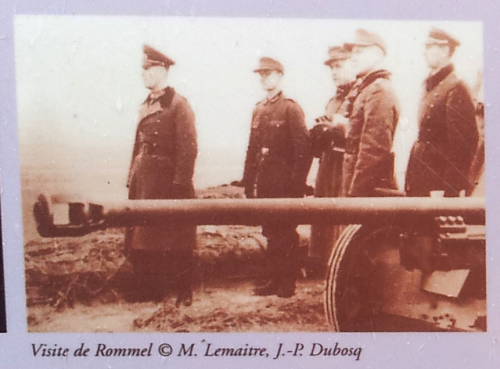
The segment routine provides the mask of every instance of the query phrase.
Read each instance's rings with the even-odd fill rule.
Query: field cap
[[[278,61],[272,58],[268,57],[262,57],[259,62],[259,66],[253,71],[257,73],[258,73],[262,71],[266,71],[273,70],[277,71],[283,74],[284,72],[284,68],[282,64]]]

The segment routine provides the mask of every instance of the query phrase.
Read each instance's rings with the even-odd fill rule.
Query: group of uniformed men
[[[303,111],[297,102],[285,96],[280,86],[285,70],[281,62],[264,56],[255,70],[267,95],[254,109],[243,178],[238,184],[244,187],[246,198],[304,197],[307,179],[313,156],[321,158],[314,192],[316,197],[373,197],[397,190],[394,167],[393,140],[399,117],[398,99],[391,85],[391,72],[381,68],[387,52],[385,41],[377,34],[359,29],[353,42],[330,48],[326,65],[331,68],[332,77],[337,87],[336,94],[327,104],[325,115],[316,119],[316,125],[308,132]],[[479,141],[475,105],[467,86],[456,76],[451,59],[460,42],[443,30],[431,29],[426,44],[425,55],[430,71],[420,108],[418,138],[412,150],[406,174],[406,195],[411,196],[428,196],[433,191],[443,191],[446,196],[458,196],[461,192],[470,193],[474,185],[474,175],[470,170]],[[186,99],[175,92],[167,83],[168,71],[175,61],[151,47],[144,46],[143,80],[150,93],[141,108],[128,183],[130,199],[177,199],[194,197],[193,174],[197,145],[194,115]],[[126,240],[129,256],[137,275],[137,298],[142,299],[162,299],[165,293],[165,284],[172,283],[177,293],[176,306],[192,304],[193,252],[196,242],[195,226],[136,227],[128,229]],[[299,263],[297,226],[284,219],[261,226],[267,241],[267,259],[269,263],[269,279],[253,291],[257,295],[293,296]],[[325,260],[326,244],[332,244],[339,231],[334,227],[314,225],[312,229],[312,255]]]

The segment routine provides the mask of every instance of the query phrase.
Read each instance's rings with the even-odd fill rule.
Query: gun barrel
[[[200,225],[221,225],[226,224],[257,225],[269,223],[284,223],[307,224],[321,223],[338,224],[365,224],[369,223],[384,224],[418,224],[419,220],[440,216],[461,216],[470,224],[485,224],[485,198],[413,198],[407,197],[395,198],[332,198],[278,199],[221,199],[197,200],[193,199],[179,200],[125,200],[118,202],[107,202],[99,204],[68,203],[65,210],[69,214],[67,223],[55,224],[51,205],[45,196],[41,195],[34,208],[36,222],[41,235],[50,237],[61,236],[79,236],[100,229],[111,227],[158,225],[170,223],[186,223]]]
[[[480,198],[311,198],[307,199],[258,199],[170,200],[129,200],[119,204],[104,206],[104,216],[109,226],[122,226],[137,225],[143,222],[150,224],[158,224],[166,222],[184,222],[196,224],[210,224],[215,225],[230,224],[254,225],[272,222],[290,222],[298,224],[326,223],[337,224],[399,222],[414,220],[423,217],[454,215],[466,218],[470,221],[479,224],[483,223],[485,218],[484,199]]]

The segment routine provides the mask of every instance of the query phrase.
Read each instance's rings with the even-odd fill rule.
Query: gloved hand
[[[231,186],[240,187],[245,187],[244,181],[242,180],[235,180],[230,183]]]
[[[254,189],[254,186],[247,185],[246,187],[245,185],[245,194],[246,198],[251,199],[256,197]]]
[[[322,153],[329,148],[331,143],[332,139],[331,131],[332,127],[330,124],[324,123],[319,123],[313,127],[310,131],[310,139],[312,148],[312,152],[313,156],[317,157],[321,157]]]
[[[313,196],[314,194],[314,187],[310,185],[306,185],[305,188],[305,190],[304,195],[307,196]]]

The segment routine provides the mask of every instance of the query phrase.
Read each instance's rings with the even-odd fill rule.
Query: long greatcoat
[[[476,121],[476,110],[470,93],[465,83],[458,78],[453,71],[453,66],[449,65],[427,79],[419,115],[419,131],[418,138],[412,149],[406,175],[406,190],[409,196],[429,196],[429,192],[435,190],[443,190],[447,196],[456,196],[462,190],[472,190],[473,182],[469,172],[478,141],[478,129]]]
[[[342,167],[345,148],[345,133],[342,128],[333,126],[330,130],[334,130],[333,139],[328,148],[321,155],[315,185],[314,197],[338,197],[340,193],[342,181]],[[340,235],[344,227],[340,226],[325,224],[312,224],[311,229],[311,238],[309,252],[309,256],[315,259],[319,266],[321,267],[327,264],[329,254],[335,242]],[[336,96],[329,101],[325,109],[325,115],[332,122],[335,114],[346,115],[347,111],[346,97],[352,87],[352,83],[338,87]]]
[[[352,105],[349,113],[350,125],[346,139],[346,148],[344,156],[341,192],[342,196],[364,197],[377,196],[375,188],[397,188],[394,171],[394,156],[392,152],[393,140],[399,117],[399,104],[390,82],[390,73],[384,70],[377,70],[358,77],[347,98]]]
[[[173,88],[166,88],[160,96],[154,99],[148,98],[141,107],[140,115],[133,152],[128,181],[129,193],[129,199],[152,199],[189,198],[194,198],[193,176],[195,160],[197,155],[197,138],[195,126],[195,116],[187,100],[175,92]],[[129,250],[174,250],[180,248],[192,249],[195,245],[195,227],[190,225],[165,225],[159,226],[131,227],[127,233],[126,244]],[[184,193],[180,195],[173,192],[173,186],[182,186]]]

